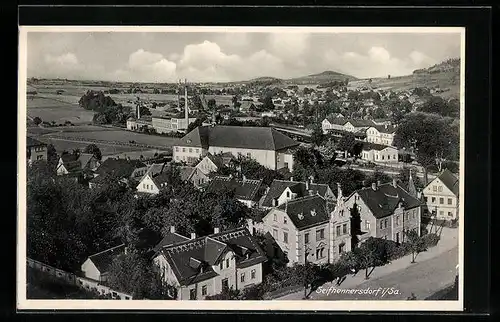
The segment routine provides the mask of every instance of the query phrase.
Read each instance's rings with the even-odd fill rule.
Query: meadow
[[[47,137],[42,136],[37,138],[39,140],[47,144],[52,144],[55,148],[58,153],[62,153],[64,151],[71,151],[75,149],[79,149],[82,151],[90,144],[88,143],[75,141],[71,141]],[[120,154],[124,153],[140,151],[148,151],[149,149],[145,148],[126,146],[115,145],[106,143],[93,143],[98,146],[103,156]]]
[[[77,104],[73,104],[62,100],[44,97],[27,98],[27,115],[32,118],[38,117],[42,119],[42,121],[50,122],[54,121],[58,124],[69,121],[75,124],[86,124],[91,123],[94,113],[93,111],[89,111],[79,107]]]

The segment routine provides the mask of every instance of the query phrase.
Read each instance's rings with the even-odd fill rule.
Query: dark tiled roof
[[[26,146],[29,147],[41,146],[45,146],[48,145],[40,141],[28,136],[26,139]]]
[[[271,127],[255,127],[233,126],[200,126],[189,133],[181,139],[179,139],[176,145],[206,148],[210,146],[270,150],[274,151],[284,149],[290,147],[297,146],[299,143]]]
[[[346,124],[347,122],[349,120],[343,117],[327,117],[327,119],[331,124],[342,125]]]
[[[349,122],[355,127],[366,127],[373,126],[377,125],[371,120],[355,119],[348,119],[345,123]]]
[[[306,188],[306,183],[304,182],[291,181],[279,180],[273,180],[262,204],[263,207],[272,207],[273,199],[280,197],[288,186],[292,192],[297,193],[297,197],[303,197],[309,194]],[[309,185],[309,190],[312,190],[314,194],[318,193],[324,198],[326,194],[328,189],[328,184],[319,184],[313,183]]]
[[[195,170],[195,167],[185,166],[181,166],[183,167],[179,167],[180,175],[181,180],[184,181],[189,180],[189,179]]]
[[[373,125],[370,127],[372,127],[376,129],[381,133],[393,133],[396,131],[397,127],[392,125]]]
[[[135,169],[145,167],[147,166],[141,161],[137,160],[118,159],[108,158],[101,164],[97,170],[97,173],[101,175],[106,174],[111,174],[117,177],[122,178],[126,178],[130,177]]]
[[[216,166],[216,167],[220,169],[220,168],[224,166],[224,160],[222,156],[220,155],[214,155],[210,153],[207,153],[206,157],[212,161]]]
[[[374,150],[381,151],[387,148],[397,149],[394,147],[368,142],[363,142],[363,146],[362,150],[367,151]]]
[[[175,233],[168,232],[164,237],[154,248],[155,251],[159,251],[162,247],[169,246],[174,244],[183,242],[188,240],[190,239],[186,237],[174,232]]]
[[[125,243],[106,250],[92,255],[88,257],[94,264],[101,274],[107,272],[113,261],[115,257],[119,255],[124,253],[125,249]]]
[[[447,169],[444,169],[438,177],[449,190],[453,192],[457,197],[459,193],[459,179],[452,173]]]
[[[238,268],[246,267],[264,262],[266,258],[265,254],[251,235],[246,228],[238,228],[232,230],[180,242],[161,248],[161,254],[163,254],[171,267],[176,277],[181,285],[187,285],[209,279],[218,275],[212,268],[212,265],[217,265],[221,256],[229,249],[235,252],[236,256],[236,264]],[[203,267],[203,272],[199,269]]]
[[[393,214],[399,203],[402,202],[402,206],[406,209],[411,209],[420,206],[421,202],[410,194],[399,185],[395,188],[391,182],[379,185],[375,191],[370,187],[364,188],[356,191],[369,209],[376,218],[382,218]]]
[[[286,212],[292,221],[296,228],[300,230],[329,221],[330,217],[327,210],[326,204],[326,200],[318,195],[313,196],[308,196],[292,200],[278,207],[282,211]]]
[[[260,189],[262,185],[262,179],[258,180],[254,180],[248,179],[242,180],[234,178],[221,176],[215,176],[211,181],[206,190],[207,192],[211,193],[215,193],[226,190],[233,191],[237,199],[247,200],[252,201],[256,201],[260,198],[259,193]]]

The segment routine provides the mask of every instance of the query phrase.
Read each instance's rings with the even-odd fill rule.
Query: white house
[[[231,126],[200,126],[195,129],[182,138],[177,141],[173,148],[173,160],[177,162],[184,161],[188,163],[194,163],[207,154],[231,153],[235,157],[242,156],[252,158],[262,165],[270,169],[275,170],[283,168],[288,168],[291,172],[293,168],[293,149],[299,146],[299,143],[295,141],[271,127],[253,127]]]
[[[393,146],[393,141],[395,134],[397,128],[395,126],[387,125],[376,125],[369,127],[366,131],[366,138],[367,142],[379,144],[389,146]]]
[[[364,142],[361,154],[361,159],[364,160],[377,163],[394,163],[398,162],[398,150],[392,146],[388,146],[372,143]]]
[[[104,284],[107,280],[107,276],[110,268],[114,259],[118,256],[122,254],[126,254],[126,247],[124,243],[120,245],[116,246],[98,253],[92,255],[88,257],[86,261],[81,265],[81,270],[86,277]]]
[[[424,214],[428,215],[432,214],[436,215],[436,219],[445,220],[453,220],[457,219],[459,212],[459,179],[452,173],[446,169],[441,172],[441,174],[429,183],[423,190],[424,203],[426,204],[426,209],[424,209]]]

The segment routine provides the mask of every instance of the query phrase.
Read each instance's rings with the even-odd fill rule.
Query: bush
[[[427,248],[430,247],[436,246],[440,239],[440,238],[437,234],[433,233],[429,233],[431,234],[427,234],[422,237],[424,241],[424,243]]]

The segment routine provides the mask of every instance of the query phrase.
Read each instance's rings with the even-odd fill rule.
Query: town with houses
[[[459,131],[460,105],[457,91],[460,59],[450,59],[403,77],[358,78],[330,71],[294,79],[264,77],[242,82],[212,83],[192,82],[186,79],[171,83],[121,83],[40,78],[28,78],[26,155],[27,177],[27,298],[46,299],[89,299],[94,298],[180,300],[389,300],[457,299],[459,192]],[[321,291],[333,287],[337,289],[394,288],[386,298],[342,292],[327,293]],[[89,122],[77,121],[91,112]]]

